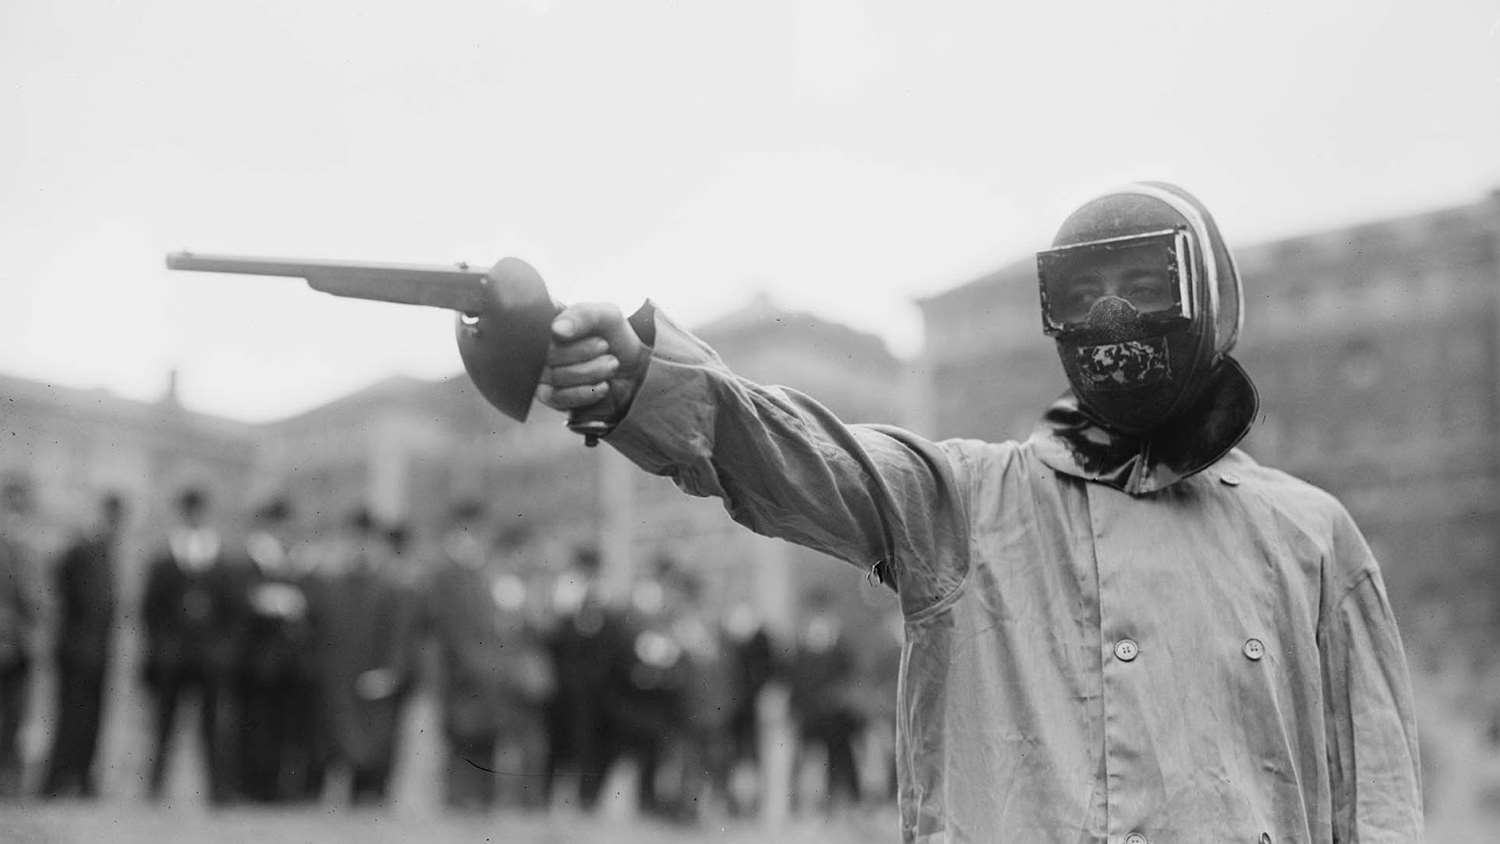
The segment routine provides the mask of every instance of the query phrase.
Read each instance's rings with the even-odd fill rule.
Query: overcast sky
[[[604,298],[631,307],[648,295],[690,324],[732,309],[763,290],[780,303],[881,333],[898,353],[914,353],[922,338],[912,298],[948,288],[1038,248],[1072,204],[1127,179],[1176,180],[1208,202],[1231,241],[1241,243],[1404,212],[1475,201],[1500,185],[1500,1],[922,3],[842,0],[707,2],[526,0],[206,3],[187,0],[4,0],[0,23],[0,371],[151,399],[177,367],[184,401],[198,410],[254,420],[284,416],[396,371],[431,377],[459,370],[446,314],[334,299],[289,280],[168,273],[161,261],[170,249],[444,264],[519,255],[540,268],[558,299]]]

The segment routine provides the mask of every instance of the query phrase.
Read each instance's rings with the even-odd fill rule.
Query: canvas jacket
[[[721,497],[733,519],[760,533],[814,548],[865,568],[887,563],[906,616],[898,705],[898,779],[902,838],[910,842],[1108,842],[1112,844],[1200,844],[1214,842],[1406,842],[1421,840],[1421,818],[1416,736],[1406,663],[1377,565],[1352,518],[1332,496],[1235,451],[1156,492],[1138,495],[1049,466],[1047,439],[995,443],[961,440],[934,443],[894,427],[844,424],[822,406],[791,390],[757,385],[733,375],[707,346],[656,314],[650,367],[631,408],[607,442],[648,471],[673,478],[689,494]]]

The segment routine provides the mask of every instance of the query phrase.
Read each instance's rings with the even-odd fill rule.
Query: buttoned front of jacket
[[[700,343],[659,317],[655,356],[634,406],[609,441],[643,468],[672,477],[687,492],[722,497],[732,517],[759,532],[814,547],[866,568],[878,560],[890,563],[907,618],[897,730],[902,834],[906,841],[1124,842],[1419,841],[1421,821],[1413,720],[1405,664],[1376,564],[1344,509],[1331,496],[1234,451],[1207,469],[1152,494],[1134,495],[1058,471],[1040,457],[1034,443],[928,442],[900,429],[845,424],[797,393],[738,380]]]
[[[925,818],[975,840],[991,840],[989,830],[1013,830],[1014,840],[1058,840],[1061,828],[1087,831],[1081,840],[1117,842],[1136,832],[1155,842],[1254,839],[1264,831],[1278,840],[1323,841],[1313,831],[1329,828],[1329,789],[1318,644],[1321,604],[1328,547],[1317,542],[1315,530],[1331,538],[1332,523],[1295,528],[1287,506],[1331,520],[1331,500],[1236,453],[1222,462],[1257,480],[1232,488],[1205,472],[1151,496],[1137,497],[1050,471],[1022,444],[964,444],[959,451],[973,485],[971,569],[957,595],[908,624],[910,683],[946,687],[947,704],[933,709],[905,700],[903,747],[922,748],[960,739],[940,771],[915,754],[906,760],[917,810],[910,815],[920,839]],[[1246,659],[1243,644],[1251,637],[1271,644],[1261,660]],[[997,789],[989,796],[959,784],[969,782]],[[1345,572],[1345,589],[1359,579]]]

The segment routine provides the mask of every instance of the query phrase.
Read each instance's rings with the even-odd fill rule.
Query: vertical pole
[[[790,818],[795,781],[796,738],[789,705],[788,691],[784,684],[772,683],[763,692],[758,702],[762,769],[761,821],[766,827],[779,827]],[[795,634],[795,587],[788,544],[744,533],[751,545],[750,554],[755,573],[756,603],[773,641],[779,644],[793,641]]]
[[[599,515],[597,539],[601,568],[601,583],[606,601],[617,604],[629,602],[631,585],[634,578],[634,483],[636,470],[630,462],[611,447],[593,448],[598,474]],[[636,793],[636,782],[642,773],[635,764],[613,765],[604,791],[605,801],[601,807],[602,816],[614,822],[630,822],[636,814],[635,801],[628,796]]]
[[[634,554],[634,483],[636,470],[630,462],[612,448],[601,447],[593,450],[596,455],[598,476],[599,514],[597,533],[601,564],[602,585],[609,601],[623,601],[628,597],[630,586],[635,575]]]
[[[378,420],[370,446],[367,479],[368,486],[366,502],[377,517],[389,520],[399,519],[406,515],[406,509],[409,478],[408,467],[408,447],[393,419]]]
[[[739,535],[752,545],[747,555],[751,560],[755,593],[755,606],[772,637],[778,641],[790,641],[795,631],[797,598],[788,545],[784,542],[759,536],[739,530]]]

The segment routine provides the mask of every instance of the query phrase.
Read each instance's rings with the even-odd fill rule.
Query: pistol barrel
[[[344,297],[444,308],[472,315],[479,315],[486,307],[486,270],[472,269],[466,265],[440,266],[382,263],[362,263],[304,259],[265,258],[184,252],[167,255],[166,264],[169,269],[304,278],[313,289]]]

